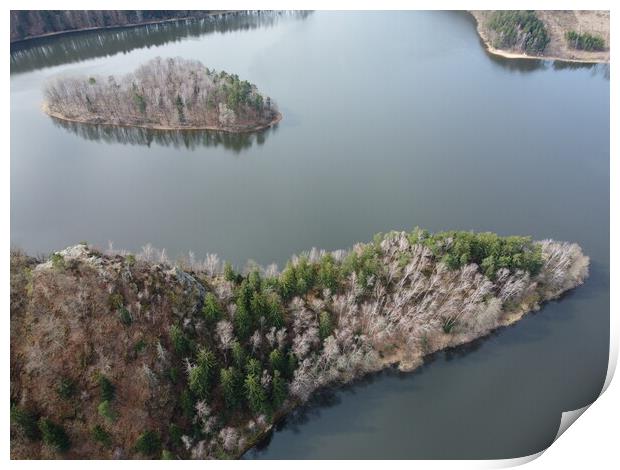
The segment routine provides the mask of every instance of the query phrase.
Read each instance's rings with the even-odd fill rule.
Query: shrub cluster
[[[71,442],[63,426],[45,417],[40,417],[34,412],[21,407],[15,404],[11,404],[10,416],[11,424],[21,431],[25,437],[32,441],[42,439],[45,444],[57,451],[63,453],[69,450],[71,446]]]
[[[100,425],[95,425],[92,430],[92,435],[94,440],[102,445],[106,447],[110,446],[112,442],[111,435]]]
[[[603,38],[599,36],[587,33],[578,33],[575,31],[568,31],[565,36],[568,42],[571,47],[576,49],[588,51],[601,51],[605,49],[605,42]]]
[[[68,436],[62,426],[46,418],[41,418],[38,424],[42,437],[44,443],[60,452],[65,452],[70,448],[71,444]]]
[[[135,446],[135,450],[140,453],[146,456],[152,457],[158,455],[161,451],[161,440],[158,434],[154,431],[148,430],[141,434],[137,440]]]
[[[101,401],[98,407],[98,413],[104,418],[109,421],[113,421],[116,419],[116,415],[113,410],[112,403],[115,397],[115,387],[105,375],[100,374],[98,378]]]
[[[11,404],[10,417],[11,423],[19,429],[28,439],[33,440],[40,438],[40,434],[37,422],[37,415],[30,411],[13,404]]]
[[[75,395],[76,391],[76,386],[74,381],[70,378],[66,377],[62,377],[59,382],[57,390],[58,394],[62,399],[67,400],[71,398]]]

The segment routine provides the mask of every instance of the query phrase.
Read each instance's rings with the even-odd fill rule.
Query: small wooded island
[[[43,110],[52,117],[75,122],[169,130],[185,129],[236,132],[248,132],[267,128],[282,119],[276,105],[270,98],[259,92],[255,85],[234,75],[209,69],[199,62],[180,58],[170,59],[155,58],[139,67],[135,72],[119,77],[62,77],[49,82],[46,87]]]
[[[10,268],[11,330],[11,458],[232,458],[241,456],[270,430],[273,424],[321,388],[343,384],[395,364],[405,371],[421,366],[424,356],[439,350],[464,344],[520,319],[523,315],[582,283],[587,276],[589,261],[577,244],[547,240],[535,242],[526,237],[501,237],[492,233],[447,232],[433,234],[417,228],[411,232],[390,232],[346,251],[327,252],[315,249],[291,259],[281,273],[273,265],[265,269],[252,264],[242,273],[212,255],[200,262],[190,258],[174,264],[147,245],[140,254],[100,251],[84,243],[52,254],[46,261],[12,251]]]

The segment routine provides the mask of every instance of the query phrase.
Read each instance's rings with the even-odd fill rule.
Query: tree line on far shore
[[[10,15],[10,41],[16,41],[49,34],[62,32],[96,28],[117,27],[186,18],[202,18],[216,12],[212,10],[11,10]]]

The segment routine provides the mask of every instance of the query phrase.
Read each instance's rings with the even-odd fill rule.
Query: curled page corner
[[[554,442],[598,399],[598,396],[593,402],[579,409],[563,412],[562,415],[560,425],[557,433],[553,441]],[[617,363],[618,355],[618,347],[612,339],[610,342],[610,350],[607,373],[605,381],[600,393],[599,397],[606,391],[614,375]]]
[[[498,461],[494,468],[502,468],[519,466],[532,461],[539,457],[560,438],[561,435],[599,398],[597,397],[593,402],[581,408],[563,412],[561,418],[560,424],[557,433],[550,446],[537,453],[522,457]],[[617,364],[618,354],[618,343],[612,339],[610,341],[610,352],[607,372],[605,381],[600,393],[599,397],[606,391],[614,375]]]
[[[495,461],[488,468],[504,468],[521,466],[534,460],[541,456],[587,409],[592,405],[590,404],[579,409],[563,412],[561,418],[560,424],[556,435],[550,445],[544,449],[536,453],[531,454],[527,456],[520,457]]]
[[[543,449],[543,450],[526,456],[493,461],[489,461],[490,464],[488,468],[507,468],[520,466],[528,463],[536,459],[542,455],[547,449]]]
[[[562,415],[560,425],[557,433],[555,437],[553,442],[555,442],[575,421],[592,405],[590,404],[579,409],[568,411],[563,412]]]

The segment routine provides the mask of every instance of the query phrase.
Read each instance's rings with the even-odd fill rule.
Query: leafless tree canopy
[[[256,353],[267,345],[293,351],[299,363],[290,387],[291,396],[303,402],[318,388],[347,382],[398,361],[406,369],[415,368],[427,353],[468,342],[514,320],[512,316],[538,307],[539,302],[553,298],[583,282],[588,273],[589,260],[576,244],[546,240],[533,244],[541,250],[543,263],[539,273],[534,276],[526,270],[499,268],[493,280],[483,274],[477,264],[471,263],[454,270],[438,261],[429,248],[405,232],[391,232],[378,241],[368,244],[359,243],[348,251],[339,250],[331,253],[314,248],[301,256],[292,256],[291,265],[298,266],[306,261],[314,265],[329,256],[339,265],[353,254],[361,255],[373,245],[377,253],[379,275],[363,280],[353,271],[337,291],[324,290],[292,297],[285,306],[287,326],[278,331],[259,327],[250,337],[251,350]],[[193,273],[205,273],[218,279],[217,296],[222,305],[228,305],[228,317],[234,320],[236,307],[230,300],[235,287],[221,277],[221,263],[215,255],[208,253],[203,261],[197,260],[191,252],[188,258],[180,261],[180,268]],[[228,349],[233,340],[231,321],[221,321],[216,327],[221,349]],[[321,339],[319,323],[321,312],[329,311],[333,321],[333,329],[327,337]],[[138,256],[142,260],[150,262],[170,262],[148,244]],[[285,273],[279,273],[275,265],[262,269],[264,276],[284,278]]]
[[[392,232],[346,251],[330,252],[314,249],[292,259],[280,274],[275,266],[262,269],[253,263],[244,277],[210,253],[202,261],[192,253],[174,266],[164,252],[147,245],[135,256],[110,247],[106,255],[84,244],[55,253],[50,260],[38,264],[18,255],[11,256],[11,293],[28,301],[11,299],[12,318],[21,317],[29,335],[16,334],[12,325],[11,351],[24,351],[18,362],[12,357],[12,396],[28,391],[25,400],[59,420],[63,409],[46,395],[86,343],[92,344],[92,362],[77,380],[84,389],[99,370],[114,378],[126,401],[117,419],[114,436],[125,451],[130,452],[136,435],[152,422],[142,418],[144,403],[148,403],[150,416],[160,416],[157,426],[165,442],[170,423],[182,422],[188,431],[190,421],[178,414],[180,399],[187,390],[195,390],[195,401],[185,402],[184,415],[191,416],[192,429],[200,429],[200,433],[184,431],[174,451],[183,457],[200,458],[239,455],[268,429],[272,419],[308,399],[319,388],[346,383],[397,362],[407,371],[419,366],[428,353],[469,342],[502,325],[511,324],[527,312],[583,282],[588,274],[589,260],[576,244],[547,240],[527,246],[540,252],[541,268],[531,271],[501,266],[489,277],[473,262],[451,267],[449,259],[436,256],[416,232]],[[157,347],[128,362],[126,348],[133,348],[134,341],[121,339],[138,332]],[[119,302],[132,320],[131,328],[121,323],[110,308]],[[200,371],[213,371],[215,377],[206,393],[192,386],[210,378]],[[72,436],[77,436],[90,426],[65,420]],[[173,367],[187,376],[187,386],[181,377],[172,382],[167,372]],[[76,456],[106,455],[100,450],[78,449]],[[86,415],[89,425],[100,422],[97,413]],[[178,338],[196,342],[195,352]],[[330,282],[330,273],[341,272],[337,282]],[[236,408],[231,397],[248,404]],[[450,237],[441,240],[449,245],[455,241]],[[21,379],[14,384],[13,374]]]
[[[261,94],[253,84],[225,72],[217,72],[196,61],[179,58],[170,59],[155,58],[139,67],[135,72],[119,77],[60,77],[48,83],[45,90],[45,107],[49,114],[61,118],[89,123],[151,127],[156,128],[209,128],[233,131],[240,131],[264,127],[272,123],[278,114],[277,106],[269,97]]]

